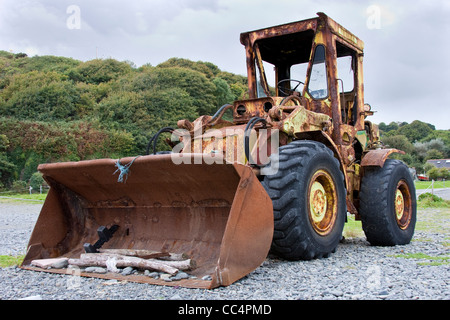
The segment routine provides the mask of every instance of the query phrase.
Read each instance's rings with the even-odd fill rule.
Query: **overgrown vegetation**
[[[450,158],[450,130],[436,130],[434,125],[416,120],[409,124],[406,122],[392,122],[387,125],[383,122],[378,125],[381,132],[381,139],[385,145],[405,151],[406,155],[396,155],[395,157],[402,160],[410,166],[416,168],[417,173],[426,173],[432,179],[450,179],[450,173],[448,169],[442,168],[439,169],[430,164],[427,164],[426,161],[432,159],[441,159]]]
[[[131,62],[122,62],[112,59],[97,59],[85,62],[69,58],[51,56],[31,57],[21,53],[15,54],[0,50],[0,188],[19,188],[24,180],[29,183],[39,163],[62,161],[74,161],[106,157],[117,158],[142,154],[151,136],[162,127],[175,126],[179,119],[193,120],[204,114],[212,115],[222,105],[244,97],[247,91],[246,77],[222,71],[212,63],[173,58],[156,66],[147,65],[137,68]]]
[[[70,58],[51,56],[39,56],[29,57],[25,54],[0,51],[0,189],[19,189],[29,185],[39,163],[62,161],[74,161],[106,157],[115,158],[144,154],[149,138],[161,127],[176,126],[176,122],[181,119],[193,120],[202,114],[212,115],[222,105],[245,97],[247,93],[247,81],[246,77],[222,71],[213,63],[176,58],[172,58],[156,66],[148,64],[138,68],[131,62],[111,59],[96,59],[84,62]],[[450,157],[450,130],[436,130],[433,125],[416,120],[409,124],[404,122],[379,123],[385,145],[406,151],[406,155],[397,156],[419,172],[429,171],[430,177],[443,178],[450,177],[448,170],[433,169],[425,164],[427,159]]]
[[[442,198],[428,192],[420,195],[419,195],[418,199],[418,203],[420,207],[427,208],[450,208],[450,202],[449,200],[445,200]]]

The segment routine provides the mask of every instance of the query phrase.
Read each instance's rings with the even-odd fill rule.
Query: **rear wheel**
[[[360,202],[360,211],[363,229],[369,242],[373,245],[382,245],[387,246],[408,244],[411,240],[414,233],[416,218],[416,195],[414,183],[408,168],[403,162],[396,160],[388,159],[382,168],[378,167],[372,168],[371,167],[365,168],[364,176],[361,183]]]
[[[321,143],[313,141],[295,141],[287,145],[280,147],[279,152],[276,156],[271,156],[272,161],[278,161],[278,171],[272,175],[266,175],[263,181],[263,185],[272,199],[274,211],[274,234],[271,251],[280,257],[291,260],[307,259],[325,257],[335,250],[341,238],[346,214],[346,194],[343,175],[340,170],[339,162],[333,155],[332,151]]]

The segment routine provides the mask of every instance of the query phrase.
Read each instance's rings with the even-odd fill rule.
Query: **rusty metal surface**
[[[284,109],[280,105],[279,97],[268,97],[263,99],[273,99],[273,106],[267,116],[261,108],[246,108],[260,117],[265,117],[269,125],[286,133],[288,144],[292,138],[314,140],[323,142],[332,149],[341,166],[346,182],[348,206],[355,215],[360,201],[353,191],[359,191],[361,175],[356,173],[355,164],[363,166],[382,166],[390,153],[402,151],[379,151],[374,149],[381,147],[377,126],[366,120],[366,116],[374,114],[365,104],[364,98],[363,63],[364,42],[351,32],[320,11],[315,18],[285,24],[268,28],[242,33],[240,39],[246,50],[250,101],[257,101],[257,74],[262,82],[266,79],[262,65],[262,60],[272,64],[275,70],[275,82],[290,77],[290,73],[283,70],[299,63],[308,63],[306,79],[297,79],[305,82],[301,96],[292,101],[294,105]],[[327,96],[316,99],[308,91],[313,67],[315,50],[320,46],[325,47],[325,58],[327,85]],[[351,57],[354,80],[352,91],[344,91],[344,81],[339,78],[337,60],[342,57]],[[248,121],[248,117],[242,116],[238,120]],[[261,84],[267,95],[267,89],[265,83]],[[246,102],[238,102],[242,105],[247,106]],[[294,58],[293,53],[302,56]],[[276,93],[281,95],[276,86]],[[338,87],[341,83],[341,93]]]
[[[363,65],[364,42],[323,13],[314,18],[243,33],[239,38],[245,47],[248,81],[248,98],[220,108],[214,116],[204,115],[192,122],[185,120],[177,121],[178,129],[173,131],[182,143],[184,149],[173,152],[191,158],[191,164],[173,164],[170,154],[136,158],[126,183],[118,183],[115,172],[115,160],[110,159],[43,165],[39,167],[51,188],[32,236],[23,267],[36,269],[28,265],[31,259],[38,257],[76,256],[81,253],[83,242],[94,242],[97,226],[119,224],[119,229],[107,246],[114,247],[190,253],[200,266],[192,273],[197,276],[211,275],[212,281],[183,281],[176,284],[188,287],[208,288],[230,284],[253,270],[264,260],[272,240],[273,226],[272,203],[257,178],[263,163],[255,148],[262,145],[267,155],[277,151],[270,146],[274,131],[279,133],[279,146],[285,145],[296,139],[306,139],[322,142],[332,150],[344,176],[347,193],[347,209],[358,218],[360,181],[364,171],[359,167],[382,166],[390,154],[401,151],[394,149],[375,149],[381,146],[378,127],[365,119],[372,112],[364,106]],[[317,183],[310,198],[313,207],[310,217],[316,224],[316,231],[325,236],[335,221],[328,211],[334,204],[323,201],[325,195],[331,199],[334,193],[327,189],[327,179],[322,177]],[[306,78],[302,92],[281,93],[277,85],[273,96],[265,73],[263,61],[274,65],[275,80],[290,80],[290,69],[293,65],[304,63],[308,65]],[[317,49],[324,47],[325,54],[326,96],[314,98],[308,89]],[[337,58],[351,56],[355,87],[349,92],[339,91],[339,82],[344,86],[337,69]],[[249,151],[249,137],[244,134],[250,124],[255,125],[247,131],[258,133]],[[171,285],[141,276],[133,276],[133,281]],[[229,108],[233,110],[233,122],[221,118]],[[262,140],[260,132],[263,127],[270,133]],[[106,274],[98,277],[117,278],[117,274]],[[258,87],[263,89],[265,97],[258,97]],[[133,158],[120,160],[129,164]],[[249,158],[256,159],[256,163],[248,163]]]
[[[337,192],[333,181],[329,173],[323,170],[318,170],[311,179],[310,185],[308,187],[308,195],[309,199],[308,204],[308,216],[315,232],[323,237],[332,231],[336,221],[337,201]]]
[[[118,229],[104,247],[109,248],[144,249],[187,254],[197,262],[197,268],[189,272],[200,279],[209,274],[213,280],[205,282],[189,281],[177,282],[180,286],[209,288],[229,285],[258,267],[265,259],[272,241],[273,225],[272,202],[249,166],[235,164],[206,164],[202,161],[207,160],[207,155],[192,156],[192,164],[173,164],[170,154],[138,157],[131,166],[126,183],[118,183],[118,174],[114,175],[116,159],[105,159],[40,165],[39,169],[51,187],[29,242],[29,248],[22,267],[29,267],[32,259],[60,257],[77,258],[83,251],[83,243],[94,243],[98,237],[96,230],[100,226],[119,225]],[[151,278],[137,277],[136,280],[155,283]],[[134,158],[121,159],[122,164],[130,163]],[[100,277],[117,278],[117,275],[107,274]],[[198,159],[202,164],[193,164]]]
[[[238,124],[242,123],[246,123],[253,117],[264,117],[268,115],[268,111],[272,109],[273,106],[277,105],[277,100],[271,97],[264,97],[266,98],[251,99],[243,100],[239,100],[234,102],[233,113],[234,122]]]
[[[263,39],[296,33],[303,32],[307,30],[315,30],[317,25],[317,18],[313,18],[304,20],[280,25],[248,32],[241,33],[240,38],[241,44],[253,46],[254,43],[258,40]]]
[[[256,90],[257,92],[256,78],[257,72],[255,64],[255,58],[261,54],[256,49],[255,43],[259,40],[280,37],[296,33],[299,34],[308,30],[315,33],[317,24],[317,17],[312,19],[309,19],[292,23],[285,24],[268,28],[242,33],[240,37],[241,43],[246,47],[247,71],[249,89],[248,93],[250,99],[257,98]]]
[[[413,209],[412,198],[411,193],[407,184],[405,180],[400,180],[398,183],[395,196],[395,209],[397,225],[403,230],[407,229],[411,221],[413,213]]]
[[[357,51],[361,51],[362,52],[364,48],[364,42],[348,30],[335,21],[325,14],[321,12],[320,12],[316,14],[318,14],[320,18],[326,20],[328,25],[330,26],[331,32],[340,38],[346,41],[347,46],[352,46],[353,49]]]
[[[377,150],[372,150],[367,153],[363,158],[361,162],[361,166],[363,167],[368,166],[376,166],[383,167],[385,161],[390,154],[395,153],[405,154],[405,152],[400,150],[394,149],[375,149]]]

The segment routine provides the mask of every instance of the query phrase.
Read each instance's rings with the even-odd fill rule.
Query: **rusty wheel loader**
[[[361,221],[368,241],[374,245],[408,244],[413,236],[416,218],[416,201],[414,184],[405,163],[387,157],[402,150],[383,148],[377,126],[365,119],[374,113],[369,105],[364,103],[363,72],[363,42],[322,12],[318,17],[240,34],[240,41],[245,47],[248,76],[248,98],[222,106],[214,116],[204,115],[194,121],[179,120],[176,128],[163,128],[150,140],[147,155],[120,159],[102,159],[76,162],[43,164],[38,167],[51,188],[29,241],[28,249],[22,268],[59,273],[70,273],[66,269],[56,268],[44,269],[32,264],[32,260],[59,257],[76,258],[86,252],[97,252],[99,248],[145,250],[185,254],[196,261],[196,267],[189,272],[189,278],[171,282],[151,278],[141,273],[125,276],[112,272],[97,274],[80,271],[81,275],[167,285],[201,288],[210,288],[229,285],[256,269],[266,258],[269,252],[290,260],[304,260],[326,257],[336,250],[349,212]],[[171,133],[171,139],[165,139],[172,148],[171,152],[158,152],[155,145],[159,138],[165,132]],[[231,109],[233,120],[225,120],[224,115]]]

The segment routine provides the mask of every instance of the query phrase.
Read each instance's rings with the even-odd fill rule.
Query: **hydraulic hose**
[[[258,122],[262,122],[264,124],[264,128],[266,128],[267,121],[263,118],[257,117],[252,117],[246,126],[244,133],[244,150],[247,161],[251,163],[251,159],[249,147],[250,147],[250,135],[253,128]],[[256,166],[256,163],[252,164]]]
[[[171,133],[175,130],[171,127],[165,127],[161,129],[150,139],[146,149],[146,154],[149,155],[150,153],[150,148],[153,144],[153,154],[156,154],[156,145],[159,135],[165,132],[169,132]]]

